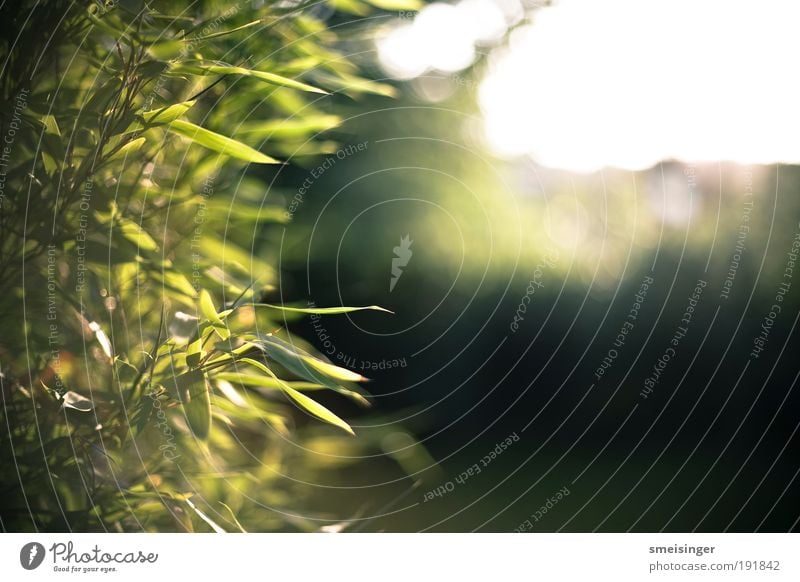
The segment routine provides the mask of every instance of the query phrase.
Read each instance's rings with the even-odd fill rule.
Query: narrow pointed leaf
[[[150,125],[168,124],[183,116],[195,103],[195,101],[185,101],[150,111],[142,112],[140,115],[144,122]]]
[[[236,140],[211,131],[184,120],[176,119],[170,125],[170,129],[200,145],[222,154],[253,163],[268,164],[276,164],[280,162]]]
[[[188,391],[188,398],[183,401],[183,405],[189,427],[196,436],[201,439],[206,439],[210,431],[211,423],[211,413],[209,387],[207,382],[204,377],[202,381],[192,384]]]
[[[217,533],[227,533],[223,528],[214,522],[214,521],[198,508],[196,506],[190,499],[186,499],[186,502],[193,511]]]
[[[146,140],[144,137],[139,137],[129,142],[123,146],[115,153],[108,160],[115,160],[123,158],[128,155],[139,150]]]
[[[219,317],[214,306],[212,298],[207,290],[204,289],[200,291],[199,300],[199,304],[203,317],[214,324],[219,325],[224,325],[223,321]]]
[[[309,308],[291,307],[268,304],[251,304],[255,308],[265,308],[288,312],[299,313],[322,315],[326,315],[341,314],[359,311],[368,310],[378,311],[393,314],[391,311],[376,305],[357,307],[325,307],[321,308],[317,307]]]
[[[259,362],[248,358],[243,358],[239,361],[252,365],[280,382],[280,387],[284,393],[300,407],[317,418],[342,429],[354,436],[352,428],[344,421],[325,407],[307,396],[296,390],[281,380],[268,368]]]
[[[261,335],[259,344],[264,350],[267,356],[280,364],[296,375],[311,381],[321,383],[332,388],[338,387],[340,382],[357,382],[367,380],[362,375],[319,359],[299,348],[274,336],[268,335]]]
[[[213,64],[180,64],[175,66],[172,70],[176,72],[183,72],[191,74],[204,74],[235,75],[251,77],[271,84],[321,94],[328,94],[326,91],[296,80],[272,73],[248,69],[243,67]]]

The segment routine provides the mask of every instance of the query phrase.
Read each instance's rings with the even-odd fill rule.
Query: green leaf
[[[269,164],[276,164],[280,162],[238,141],[211,131],[187,121],[176,119],[170,125],[171,130],[213,151],[252,163]]]
[[[261,122],[254,122],[240,125],[239,133],[250,135],[259,138],[267,138],[280,139],[304,137],[309,134],[316,134],[339,126],[342,121],[341,117],[334,115],[319,115],[302,116],[288,119],[273,119]]]
[[[210,393],[208,383],[204,376],[201,375],[200,379],[189,384],[184,391],[179,391],[179,393],[189,427],[194,435],[201,439],[206,439],[210,431],[211,423]]]
[[[325,385],[308,382],[297,382],[285,381],[260,375],[240,373],[238,372],[221,372],[213,375],[213,380],[222,380],[238,384],[242,386],[271,388],[281,388],[282,383],[287,384],[297,390],[314,390],[327,389]]]
[[[138,151],[145,142],[147,140],[143,137],[139,137],[127,143],[123,146],[115,153],[108,160],[115,160],[123,158],[131,153]]]
[[[193,74],[208,74],[235,75],[251,77],[275,85],[297,89],[304,91],[322,94],[328,94],[328,92],[313,86],[277,74],[249,69],[242,67],[213,64],[193,64],[179,64],[173,67],[172,71]]]
[[[272,335],[260,335],[258,345],[264,349],[266,355],[283,366],[288,370],[297,375],[313,382],[321,383],[331,388],[339,387],[339,382],[357,382],[367,380],[362,375],[319,359],[299,348]]]
[[[217,313],[210,295],[207,290],[201,290],[199,296],[199,303],[201,311],[205,319],[209,322],[213,329],[222,340],[227,340],[230,336],[230,331]]]
[[[369,6],[358,0],[330,0],[331,5],[338,11],[359,16],[365,16],[369,14],[370,10]]]
[[[119,228],[123,237],[135,245],[139,249],[143,249],[149,251],[156,251],[158,246],[154,239],[148,233],[142,229],[140,225],[124,217],[118,217]]]
[[[197,367],[202,359],[206,356],[206,352],[203,349],[203,339],[200,338],[188,344],[186,352],[186,359],[187,365],[193,368]]]
[[[240,523],[232,509],[226,504],[220,501],[219,503],[229,511],[231,517],[235,524],[242,533],[247,533],[247,532]]]
[[[296,390],[281,380],[268,368],[259,362],[248,358],[243,358],[239,361],[252,365],[267,374],[271,377],[279,381],[280,387],[286,395],[304,410],[323,421],[338,427],[344,430],[350,434],[354,435],[352,428],[344,421],[325,407],[307,396]]]
[[[192,101],[187,101],[140,113],[140,116],[145,123],[149,125],[157,125],[168,124],[183,116],[196,102]]]
[[[41,117],[41,121],[45,128],[46,133],[60,137],[61,133],[56,120],[54,116],[50,115],[45,115]]]
[[[351,427],[344,421],[325,407],[314,400],[287,385],[282,387],[285,393],[297,404],[306,411],[320,419],[344,430],[348,433],[354,436],[355,434]]]
[[[236,372],[222,372],[214,374],[213,379],[253,388],[274,389],[282,389],[281,383],[285,383],[294,389],[303,392],[325,390],[332,390],[350,399],[362,407],[370,407],[371,405],[365,394],[346,388],[339,386],[327,386],[323,384],[303,381],[285,381],[259,375],[247,374]]]
[[[220,319],[214,306],[212,298],[207,290],[204,289],[200,291],[199,298],[199,304],[202,315],[209,321],[218,325],[224,325],[224,322]]]
[[[319,75],[325,84],[339,89],[343,93],[351,95],[357,95],[363,93],[369,93],[393,98],[397,96],[397,90],[392,85],[371,80],[345,73],[341,73],[337,76],[327,75]]]
[[[421,9],[424,4],[421,0],[365,0],[370,4],[378,8],[389,11],[417,11]]]
[[[258,24],[263,21],[259,19],[245,24],[232,29],[227,30],[208,34],[203,36],[190,37],[191,42],[195,42],[203,40],[207,40],[227,35],[249,28]]]
[[[190,499],[186,499],[187,505],[205,522],[217,533],[227,533],[224,529],[214,522],[214,521],[198,508],[195,505]]]
[[[394,313],[379,306],[375,305],[359,307],[341,307],[307,308],[280,306],[275,305],[258,303],[249,305],[255,308],[267,308],[286,312],[310,314],[325,315],[341,314],[365,310],[379,311],[392,314]]]

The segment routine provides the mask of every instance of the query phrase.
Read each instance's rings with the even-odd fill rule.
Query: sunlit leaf
[[[51,115],[45,115],[41,117],[41,121],[45,128],[45,133],[57,136],[61,136],[61,133],[55,117]]]
[[[63,395],[62,404],[65,408],[82,412],[90,412],[94,407],[93,401],[73,391],[68,391]]]
[[[421,0],[365,0],[370,4],[380,9],[391,11],[417,11],[421,9],[424,4]]]
[[[367,16],[370,12],[370,7],[360,0],[330,0],[331,5],[337,10],[348,14],[352,14],[358,16]]]
[[[177,119],[170,124],[170,129],[200,145],[222,154],[253,163],[266,164],[275,164],[280,162],[240,142],[183,120]]]
[[[352,428],[344,421],[325,407],[307,396],[296,390],[284,382],[280,381],[280,386],[284,393],[300,407],[317,418],[342,429],[354,436]],[[273,378],[277,379],[277,376],[268,368],[259,362],[248,358],[243,358],[239,361],[252,365],[267,374]]]
[[[200,291],[199,298],[199,305],[203,316],[209,321],[215,324],[223,325],[223,322],[218,315],[213,303],[213,301],[208,291],[204,289]]]
[[[397,91],[395,87],[387,83],[383,83],[344,73],[340,73],[338,76],[326,75],[319,76],[327,86],[333,87],[348,95],[357,95],[361,93],[368,93],[390,97],[397,97]]]
[[[334,115],[309,115],[286,119],[276,119],[259,122],[252,122],[240,125],[237,133],[245,134],[259,138],[285,139],[302,137],[311,134],[316,134],[339,126],[342,121],[341,117]]]
[[[201,63],[201,64],[189,63],[191,64],[179,64],[173,67],[173,71],[197,74],[207,74],[234,75],[252,77],[271,84],[291,88],[298,89],[303,91],[324,94],[328,92],[318,88],[296,80],[272,73],[260,71],[234,66]]]
[[[248,533],[241,524],[233,511],[228,505],[223,502],[220,502],[221,505],[227,509],[231,517],[235,524],[242,533]]]
[[[393,312],[376,305],[359,307],[325,307],[321,308],[317,307],[309,308],[281,306],[269,304],[262,304],[249,304],[255,308],[263,308],[281,311],[310,314],[325,315],[342,314],[366,310],[379,311],[392,314]]]
[[[108,160],[113,160],[122,159],[126,157],[139,150],[146,140],[143,136],[130,141],[123,146],[112,155]]]
[[[193,368],[198,366],[201,360],[205,357],[206,353],[203,349],[203,339],[201,338],[192,342],[187,346],[186,353],[186,361],[189,366]]]
[[[335,381],[355,382],[364,381],[364,377],[357,373],[319,359],[299,348],[274,336],[264,336],[262,344],[268,356],[294,373],[309,380],[322,383],[326,385],[337,385]]]
[[[195,36],[191,37],[191,41],[194,42],[204,40],[208,40],[224,36],[250,28],[263,22],[260,18],[259,20],[255,20],[231,29],[199,36]]]
[[[363,407],[369,407],[370,403],[364,394],[351,389],[336,385],[330,386],[318,383],[301,381],[286,381],[260,375],[247,374],[238,372],[222,372],[214,374],[214,379],[223,382],[232,382],[242,386],[255,388],[274,389],[281,389],[283,382],[296,390],[303,392],[325,390],[332,390],[350,399],[357,404]]]
[[[119,217],[118,220],[119,225],[118,227],[122,235],[139,249],[143,249],[147,251],[154,251],[158,249],[158,246],[154,239],[138,224],[127,218]]]
[[[217,533],[228,533],[218,525],[209,517],[198,508],[196,506],[190,499],[186,499],[186,502],[189,507],[194,510],[197,515],[205,522]]]
[[[94,334],[104,353],[109,359],[113,359],[113,349],[110,340],[97,322],[93,321],[89,323],[89,328]]]
[[[142,112],[140,115],[144,122],[150,125],[168,124],[183,116],[195,103],[195,101],[185,101],[153,110]]]

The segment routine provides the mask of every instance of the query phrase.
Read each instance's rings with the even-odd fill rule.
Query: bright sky
[[[640,170],[667,158],[694,162],[724,160],[746,163],[800,162],[800,78],[795,65],[800,54],[800,2],[771,0],[561,0],[554,5],[531,12],[531,22],[513,30],[507,47],[490,49],[489,71],[479,91],[487,139],[496,152],[509,155],[529,155],[543,165],[578,171],[591,171],[608,166]],[[383,67],[394,77],[408,80],[429,71],[456,72],[472,64],[476,52],[488,49],[521,17],[518,0],[463,0],[456,4],[435,3],[422,10],[414,22],[399,26],[377,46]]]
[[[555,6],[536,11],[532,23],[512,33],[509,49],[497,57],[479,92],[487,137],[497,151],[510,154],[528,154],[544,165],[579,171],[591,171],[607,166],[641,170],[667,158],[688,161],[728,160],[745,163],[800,162],[800,76],[795,68],[800,51],[800,3],[769,0],[750,2],[711,0],[563,0]]]

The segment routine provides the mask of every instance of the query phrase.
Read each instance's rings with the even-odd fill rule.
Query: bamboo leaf
[[[325,385],[310,382],[296,381],[285,381],[268,377],[262,375],[248,374],[236,372],[221,372],[213,375],[213,379],[232,383],[236,383],[242,386],[255,387],[276,388],[280,388],[282,383],[287,384],[297,390],[314,390],[327,389]]]
[[[296,80],[272,73],[254,70],[236,66],[200,63],[197,64],[191,63],[179,64],[172,68],[173,71],[191,74],[207,74],[234,75],[252,77],[271,84],[320,94],[328,94],[328,92],[318,88]]]
[[[352,428],[344,421],[325,407],[307,396],[296,390],[281,380],[268,368],[259,362],[248,358],[243,358],[239,361],[252,365],[280,382],[280,387],[286,395],[304,410],[323,421],[338,427],[344,430],[350,434],[354,435]]]
[[[326,390],[332,390],[348,398],[360,406],[365,407],[371,406],[366,393],[334,384],[328,385],[314,382],[278,380],[260,375],[246,374],[238,372],[221,372],[214,374],[213,379],[221,382],[234,383],[240,386],[261,389],[280,389],[283,382],[296,390],[303,392]]]
[[[194,435],[201,439],[206,439],[210,431],[211,423],[210,392],[207,380],[201,376],[201,379],[189,385],[185,391],[181,394],[183,407],[189,427]]]
[[[364,381],[366,378],[354,372],[319,359],[299,348],[274,336],[264,336],[262,339],[267,355],[294,373],[309,380],[322,383],[328,386],[334,386],[339,385],[330,380],[354,382]]]
[[[138,151],[147,139],[143,137],[139,137],[129,142],[123,146],[115,153],[108,159],[111,160],[116,160],[124,157],[134,152]]]
[[[186,359],[187,365],[193,368],[197,367],[202,359],[205,357],[206,353],[203,349],[203,340],[199,338],[188,345],[186,352]]]
[[[421,9],[424,4],[421,0],[365,0],[370,4],[378,8],[389,11],[417,11]]]
[[[41,121],[45,128],[45,133],[61,137],[61,133],[55,117],[51,115],[45,115],[41,117]]]
[[[204,289],[200,291],[199,298],[199,305],[203,316],[212,323],[218,325],[225,325],[218,315],[214,306],[212,298],[207,290]]]
[[[140,116],[145,123],[149,125],[157,125],[168,124],[183,116],[195,103],[195,101],[185,101],[153,110],[140,113]]]
[[[119,217],[118,220],[119,226],[122,236],[135,245],[139,249],[143,249],[147,251],[156,251],[158,246],[154,239],[135,222],[127,218]]]
[[[191,41],[194,42],[216,38],[227,35],[249,28],[258,24],[263,21],[259,19],[231,29],[223,31],[212,33],[202,36],[191,37]]]
[[[187,121],[176,119],[170,125],[170,129],[200,145],[222,154],[253,163],[268,164],[276,164],[280,162],[236,140],[211,131]]]
[[[273,119],[265,121],[242,124],[239,129],[239,133],[250,135],[259,138],[283,139],[304,137],[310,134],[316,134],[339,126],[342,122],[341,117],[334,115],[309,115],[307,116],[284,119]]]
[[[186,499],[187,505],[205,522],[217,533],[227,533],[224,529],[214,522],[214,521],[198,508],[195,505],[190,499]]]
[[[393,314],[393,312],[379,306],[375,305],[359,307],[328,307],[320,308],[316,307],[310,308],[291,307],[268,304],[260,304],[250,304],[255,308],[265,308],[288,312],[309,314],[324,315],[343,314],[357,311],[370,310],[383,312]]]

